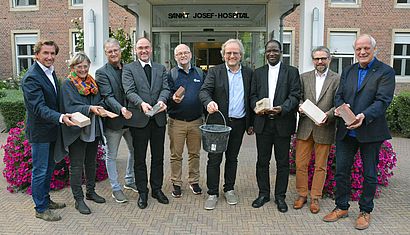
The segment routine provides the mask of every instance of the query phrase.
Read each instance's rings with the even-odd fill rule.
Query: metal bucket
[[[232,128],[228,126],[226,126],[226,121],[223,115],[220,111],[218,111],[221,116],[222,116],[224,123],[224,125],[214,124],[207,124],[207,119],[208,121],[209,113],[207,116],[205,123],[199,127],[201,131],[202,137],[202,142],[203,148],[206,152],[213,153],[222,153],[226,151],[228,143],[229,137],[230,132]]]

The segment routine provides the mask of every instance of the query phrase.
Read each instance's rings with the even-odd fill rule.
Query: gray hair
[[[73,68],[74,66],[84,62],[85,61],[87,61],[89,65],[90,63],[91,65],[91,62],[89,58],[85,53],[81,52],[80,52],[76,54],[70,59],[70,60],[69,64],[70,68]]]
[[[121,48],[120,44],[118,40],[114,38],[107,38],[109,39],[105,40],[104,45],[104,49],[106,45],[109,44],[114,44]]]
[[[221,52],[220,50],[222,57],[223,61],[224,60],[225,48],[228,44],[235,43],[239,46],[240,50],[240,54],[242,58],[244,54],[244,47],[241,41],[242,40],[236,39],[231,39],[227,40],[223,45],[222,43]]]
[[[358,36],[353,43],[353,48],[355,48],[356,41],[361,38],[368,38],[370,41],[372,48],[372,49],[376,48],[376,41],[371,35],[367,34],[363,34],[359,36]]]
[[[189,52],[190,50],[189,46],[188,46],[185,44],[180,44],[176,46],[174,50],[174,55],[176,55],[178,49],[181,49],[179,48],[186,46],[184,47],[188,48]]]
[[[314,56],[314,53],[320,51],[322,51],[326,53],[328,58],[330,59],[331,58],[331,54],[329,48],[328,48],[324,46],[320,46],[313,48],[313,50],[311,52],[311,56],[313,60]]]

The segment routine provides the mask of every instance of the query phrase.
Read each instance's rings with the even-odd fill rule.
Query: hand
[[[356,114],[356,119],[353,123],[348,126],[347,125],[347,129],[352,130],[357,128],[361,126],[365,117],[366,116],[362,113],[361,113],[357,115]]]
[[[299,106],[298,110],[299,114],[304,114],[303,110],[301,108],[301,104],[299,104]]]
[[[99,110],[100,109],[104,110],[104,108],[100,106],[95,106],[91,105],[90,108],[90,112],[94,113],[96,115],[100,116],[101,114]]]
[[[182,100],[184,97],[184,95],[180,97],[179,97],[174,94],[173,97],[172,96],[174,102],[179,104]]]
[[[67,126],[75,126],[76,124],[69,119],[72,117],[72,114],[64,114],[62,119],[63,123]]]
[[[318,126],[324,126],[326,123],[328,119],[328,116],[327,113],[325,117],[320,123],[316,124]]]
[[[247,130],[247,134],[249,135],[253,135],[254,134],[254,130],[253,126],[250,126]]]
[[[266,113],[265,110],[261,110],[257,112],[255,107],[254,111],[256,115],[264,115]]]
[[[126,119],[130,119],[132,116],[132,112],[129,111],[124,107],[121,108],[121,113],[124,117]]]
[[[281,106],[276,106],[271,108],[265,113],[273,115],[278,115],[282,110]]]
[[[217,103],[213,101],[212,100],[209,104],[208,102],[207,108],[207,112],[210,114],[211,114],[219,110],[218,107]]]
[[[152,110],[152,106],[145,102],[142,102],[141,104],[141,108],[144,113],[148,112],[148,111]]]
[[[167,105],[162,101],[158,101],[158,103],[157,103],[160,107],[160,108],[157,113],[159,113],[165,111],[167,109]]]

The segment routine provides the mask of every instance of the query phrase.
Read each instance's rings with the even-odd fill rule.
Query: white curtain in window
[[[329,48],[332,53],[343,54],[354,54],[353,43],[356,38],[356,33],[332,33],[331,31],[330,36],[330,48]]]
[[[394,43],[401,44],[410,44],[410,33],[396,33],[395,35],[395,39]]]

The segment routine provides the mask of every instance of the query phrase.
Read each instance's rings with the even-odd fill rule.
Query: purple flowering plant
[[[378,186],[376,192],[376,197],[380,196],[381,190],[380,186],[388,186],[389,180],[393,175],[393,170],[396,166],[397,162],[397,157],[390,142],[388,141],[383,141],[379,154],[379,162],[377,167],[378,175],[377,177],[378,181]],[[363,190],[362,190],[364,178],[363,175],[363,167],[360,155],[360,150],[356,153],[351,173],[351,200],[355,201],[359,200]],[[335,156],[336,149],[334,145],[332,145],[329,153],[327,167],[327,174],[323,190],[323,197],[334,197],[336,182],[334,178],[336,169]],[[292,135],[291,148],[289,154],[290,171],[291,175],[296,173],[296,165],[295,161],[296,151],[295,149],[296,145],[296,137]],[[314,170],[315,156],[313,151],[312,154],[308,169],[308,187],[311,188]]]
[[[4,150],[4,157],[3,161],[5,165],[3,172],[3,175],[8,183],[7,190],[11,192],[26,192],[27,194],[31,194],[32,159],[31,146],[25,136],[24,130],[25,126],[24,122],[19,122],[15,128],[11,128],[5,144],[0,147]],[[66,155],[61,162],[57,163],[52,176],[50,187],[53,190],[59,190],[69,185],[69,170],[70,158]],[[97,155],[97,165],[96,180],[99,181],[105,180],[108,176],[104,159],[104,149],[99,145]]]

